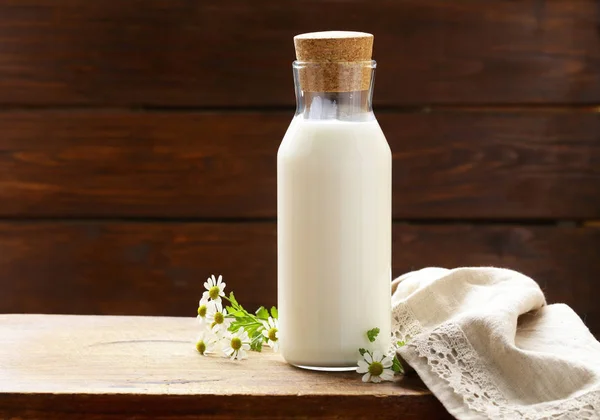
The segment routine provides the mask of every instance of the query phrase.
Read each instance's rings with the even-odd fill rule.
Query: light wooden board
[[[411,418],[446,416],[441,406],[417,378],[402,378],[393,383],[377,384],[364,384],[357,373],[317,373],[294,368],[286,364],[280,356],[269,351],[251,354],[249,360],[234,362],[216,356],[202,357],[194,350],[194,343],[198,328],[195,318],[87,316],[40,315],[0,315],[0,418],[84,418],[126,418],[131,415],[140,418],[182,418],[189,415],[206,415],[212,418],[246,417],[251,418],[269,418],[301,415],[313,417],[360,417],[377,412],[379,418],[396,417],[401,413]],[[165,404],[173,404],[171,411]]]

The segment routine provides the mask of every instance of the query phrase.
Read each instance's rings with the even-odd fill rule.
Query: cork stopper
[[[373,65],[371,61],[374,38],[372,34],[360,32],[340,31],[328,31],[302,34],[294,37],[294,41],[297,60],[296,66],[299,76],[299,82],[303,91],[316,92],[344,92],[366,90],[370,87]]]
[[[372,34],[361,32],[339,31],[326,31],[301,34],[294,37],[294,41],[297,60],[307,62],[347,62],[370,61],[372,56],[373,42],[374,38]]]

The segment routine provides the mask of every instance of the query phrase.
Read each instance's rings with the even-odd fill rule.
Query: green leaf
[[[229,299],[231,303],[233,306],[238,307],[239,305],[234,296],[234,293],[232,292],[230,292]]]
[[[251,350],[259,352],[263,351],[262,350],[262,341],[252,341],[251,344]]]
[[[274,319],[278,319],[278,311],[276,307],[274,305],[271,309],[271,315]]]
[[[267,320],[269,317],[269,313],[267,309],[262,306],[256,311],[256,314],[257,318],[264,320]]]
[[[244,317],[245,315],[243,311],[232,307],[233,306],[228,306],[225,308],[227,311],[228,315],[230,315],[236,318]]]
[[[397,347],[402,347],[406,345],[407,344],[403,341],[398,341],[397,343]]]
[[[401,373],[404,374],[404,370],[402,365],[400,361],[397,356],[394,356],[392,368],[393,371],[397,373]]]
[[[261,332],[257,329],[254,329],[251,334],[249,332],[249,335],[251,339],[251,350],[258,351],[259,353],[262,349],[262,346],[264,341],[264,337]]]
[[[361,356],[364,356],[365,353],[367,353],[367,350],[363,348],[359,348],[359,352]]]
[[[367,332],[367,336],[370,342],[374,342],[376,339],[380,331],[380,329],[376,327],[368,331]]]

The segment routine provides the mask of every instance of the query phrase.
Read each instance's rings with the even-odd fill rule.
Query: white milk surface
[[[287,131],[278,152],[278,298],[281,352],[288,363],[301,366],[331,368],[356,366],[360,347],[387,350],[389,343],[391,316],[390,290],[391,274],[391,151],[376,120],[353,122],[334,120],[308,120],[296,116]],[[374,346],[367,341],[365,331],[378,326],[382,331]]]

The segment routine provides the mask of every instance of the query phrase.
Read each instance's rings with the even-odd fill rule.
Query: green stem
[[[238,305],[238,308],[233,307],[235,308],[233,309],[240,310],[249,317],[256,318],[256,316],[249,313],[248,313],[246,309],[245,309],[240,305]],[[225,296],[221,296],[222,299],[224,299],[233,305],[233,304],[229,298]]]

